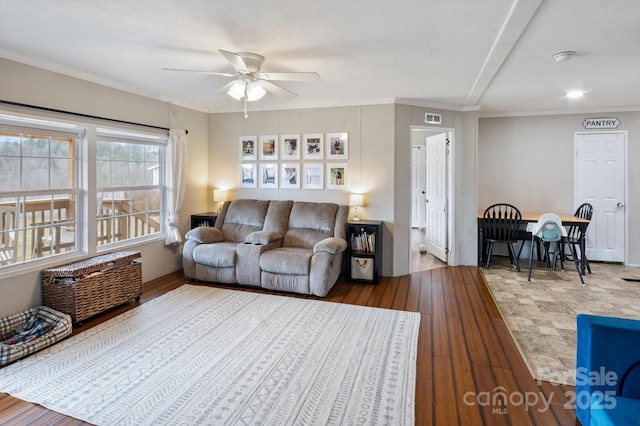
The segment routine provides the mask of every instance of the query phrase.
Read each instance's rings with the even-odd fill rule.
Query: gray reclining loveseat
[[[215,227],[199,227],[187,232],[183,255],[183,269],[186,277],[202,281],[226,283],[263,287],[267,289],[316,295],[321,297],[326,296],[339,277],[342,265],[342,254],[346,248],[346,225],[349,207],[331,203],[319,203],[292,201],[270,201],[241,199],[225,202],[217,218]]]

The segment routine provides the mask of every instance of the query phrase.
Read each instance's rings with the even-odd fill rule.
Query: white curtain
[[[179,222],[179,217],[178,212],[183,201],[184,195],[186,189],[185,174],[187,159],[187,132],[183,130],[170,129],[169,136],[166,159],[166,180],[168,188],[167,195],[167,206],[168,210],[167,221],[168,227],[165,241],[165,245],[178,245],[183,241],[178,228]]]

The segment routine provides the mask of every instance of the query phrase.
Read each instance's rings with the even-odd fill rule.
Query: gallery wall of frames
[[[239,184],[240,188],[261,188],[346,190],[348,175],[348,133],[343,132],[335,133],[286,134],[276,135],[242,136],[239,139],[239,153],[240,157]]]

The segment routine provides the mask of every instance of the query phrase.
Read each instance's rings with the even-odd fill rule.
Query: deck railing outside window
[[[163,173],[164,148],[166,136],[116,130],[98,129],[90,133],[96,135],[97,140],[88,140],[85,127],[31,118],[27,119],[6,115],[0,112],[0,268],[73,251],[93,251],[88,247],[83,247],[84,241],[95,244],[96,248],[162,232],[162,210],[164,190]],[[81,159],[78,153],[87,151],[82,144],[96,144],[95,158]],[[85,230],[81,224],[95,221],[96,234],[87,239],[81,235]],[[93,180],[79,178],[84,173],[95,173],[96,188],[83,187],[84,182]],[[96,196],[94,215],[82,210],[87,205],[85,196]],[[79,166],[85,161],[85,169]]]

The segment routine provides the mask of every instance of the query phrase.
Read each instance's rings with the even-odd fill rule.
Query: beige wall
[[[314,201],[348,204],[349,192],[364,193],[366,206],[360,209],[360,219],[383,220],[386,226],[383,235],[383,275],[393,275],[392,250],[394,213],[392,200],[394,192],[393,169],[393,142],[394,138],[393,105],[365,106],[250,112],[247,119],[241,113],[211,114],[209,119],[210,127],[209,175],[211,188],[229,189],[229,199],[247,198]],[[316,133],[349,132],[348,157],[346,161],[325,160],[312,163],[348,162],[347,191],[329,190],[238,188],[239,176],[239,136],[249,136]],[[215,208],[210,195],[210,208]],[[304,164],[306,160],[300,159],[300,165]]]
[[[586,131],[581,124],[587,117],[618,117],[622,123],[617,130],[628,131],[627,147],[628,200],[626,200],[628,223],[626,236],[628,245],[627,260],[629,265],[640,265],[640,168],[637,163],[640,158],[640,112],[608,113],[610,112],[546,116],[487,118],[479,119],[478,158],[478,207],[482,209],[496,202],[508,202],[518,206],[521,210],[572,213],[575,209],[573,197],[574,169],[574,132]]]
[[[454,239],[449,241],[450,265],[475,265],[477,257],[476,184],[477,140],[477,112],[460,112],[413,106],[396,105],[395,168],[395,209],[396,221],[394,225],[396,234],[394,249],[397,253],[394,259],[396,263],[394,272],[401,274],[408,274],[410,269],[408,264],[411,217],[411,193],[410,189],[411,169],[411,126],[424,126],[424,116],[427,111],[442,114],[442,122],[440,126],[428,126],[454,129],[454,139],[450,149],[452,158],[453,178],[450,184],[455,194],[449,204],[453,211],[453,222],[449,223]]]
[[[210,129],[209,172],[211,188],[230,189],[230,198],[285,199],[347,203],[349,191],[367,193],[366,206],[361,209],[361,219],[383,220],[385,224],[383,239],[383,275],[390,276],[404,275],[410,273],[410,229],[411,201],[410,196],[411,126],[424,124],[424,112],[440,112],[443,116],[442,128],[454,128],[455,138],[453,152],[457,194],[454,198],[455,218],[453,223],[455,242],[450,242],[453,264],[475,264],[477,251],[475,178],[477,114],[429,109],[413,106],[381,105],[253,112],[246,119],[240,113],[210,114]],[[324,190],[258,189],[238,188],[239,170],[239,137],[246,136],[339,132],[349,132],[349,173],[346,191]],[[210,195],[210,209],[215,208]]]
[[[180,229],[183,235],[189,228],[189,214],[207,209],[207,178],[208,126],[206,114],[80,80],[0,58],[0,99],[15,102],[159,126],[189,130],[189,167],[187,171],[188,188],[180,215]],[[41,303],[39,271],[27,271],[17,275],[0,277],[0,316],[5,316]],[[143,281],[148,281],[181,268],[181,254],[178,250],[164,247],[163,241],[155,241],[136,246],[142,252],[143,264]],[[9,109],[0,103],[0,109]]]

